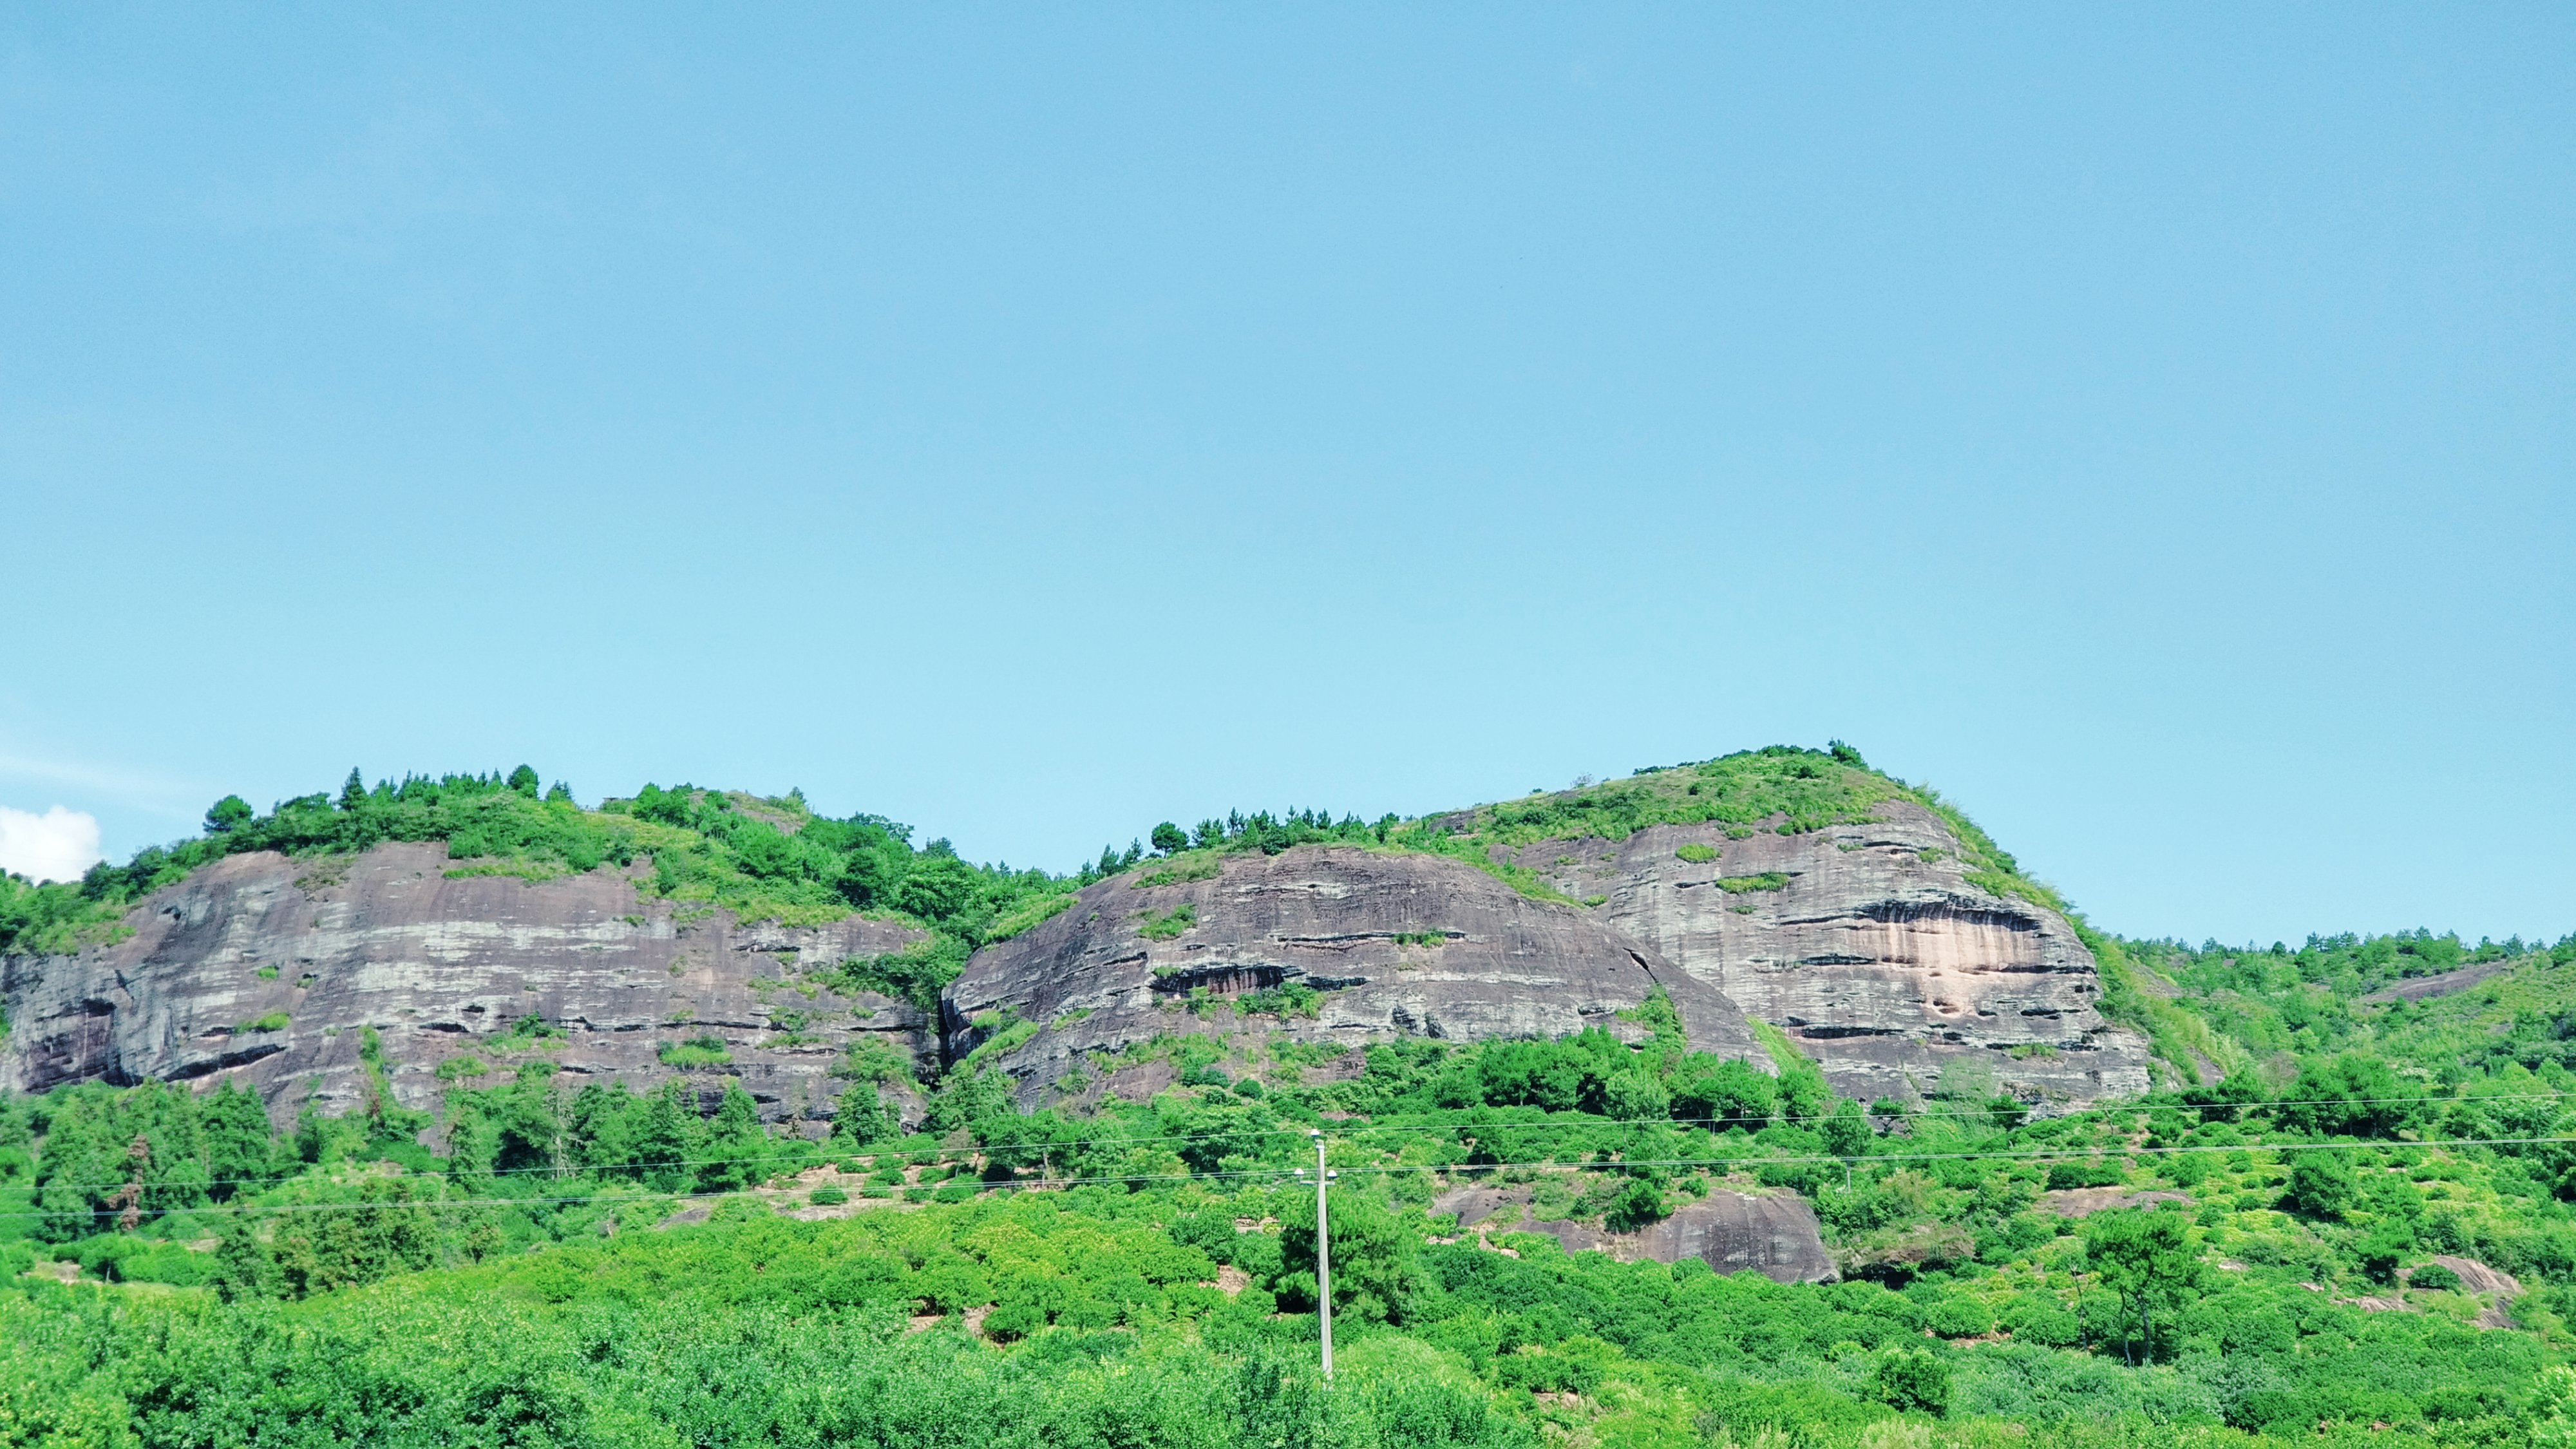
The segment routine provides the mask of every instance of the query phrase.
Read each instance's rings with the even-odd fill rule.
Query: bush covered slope
[[[2566,962],[2526,951],[2481,990],[2396,1009],[2337,996],[2351,1022],[2283,1080],[2256,1067],[2213,1087],[2031,1124],[2011,1101],[1953,1097],[1903,1117],[1836,1100],[1792,1058],[1780,1078],[1697,1061],[1676,1041],[1385,1045],[1346,1065],[1321,1050],[1221,1059],[1203,1034],[1164,1040],[1178,1084],[1149,1103],[1018,1114],[971,1064],[948,1075],[922,1134],[860,1109],[889,1062],[852,1062],[855,1103],[823,1143],[767,1134],[737,1092],[705,1118],[687,1096],[569,1088],[538,1064],[507,1085],[451,1092],[426,1152],[402,1114],[309,1120],[278,1138],[239,1093],[87,1086],[13,1104],[0,1126],[9,1245],[9,1432],[118,1426],[138,1443],[182,1443],[287,1415],[318,1442],[499,1440],[619,1443],[946,1442],[1107,1433],[1126,1442],[1656,1443],[1751,1442],[1775,1428],[1806,1444],[1988,1443],[2002,1422],[2045,1444],[2294,1441],[2522,1443],[2549,1431],[2576,1258],[2566,1069],[2523,1001],[2563,999]],[[1539,1215],[1628,1230],[1711,1190],[1799,1192],[1813,1203],[1848,1281],[1798,1286],[1561,1250],[1545,1235],[1462,1236],[1430,1207],[1463,1183],[1525,1187]],[[1289,1177],[1322,1130],[1334,1165],[1341,1387],[1324,1394],[1312,1371],[1311,1188]],[[693,1194],[723,1194],[705,1225],[661,1227]],[[2470,1060],[2450,1048],[2471,1034],[2503,1048]]]
[[[2089,938],[2172,1072],[2165,1090],[2048,1120],[1964,1070],[1921,1105],[1845,1101],[1775,1032],[1776,1076],[1695,1054],[1657,998],[1621,1027],[1548,1042],[1399,1042],[1354,1050],[1220,1027],[1301,1010],[1289,993],[1176,1003],[1169,1034],[1077,1064],[1076,1077],[1158,1064],[1149,1101],[1072,1090],[1065,1108],[1020,1112],[991,1062],[1019,1022],[946,1067],[856,1046],[833,1069],[847,1092],[821,1141],[767,1126],[723,1069],[647,1094],[569,1080],[540,1052],[503,1079],[458,1080],[429,1113],[384,1101],[273,1132],[256,1099],[229,1087],[79,1085],[0,1107],[0,1444],[423,1443],[700,1444],[2071,1445],[2576,1442],[2576,1098],[2576,936],[2550,946],[2410,934],[2254,948]],[[15,949],[66,944],[175,872],[236,848],[331,852],[391,839],[446,839],[452,869],[539,873],[623,864],[657,892],[759,914],[894,912],[937,931],[923,951],[837,968],[933,993],[968,945],[1007,934],[1104,872],[1198,870],[1198,854],[1330,841],[1495,862],[1486,844],[1587,837],[1683,819],[1786,830],[1856,817],[1903,789],[1830,752],[1766,751],[1422,822],[1264,814],[1169,828],[1068,878],[971,866],[879,819],[820,820],[797,801],[650,789],[592,812],[539,796],[533,776],[398,785],[214,816],[208,836],[66,887],[10,888]],[[1512,1192],[1541,1224],[1579,1223],[1618,1242],[1709,1193],[1794,1193],[1811,1206],[1844,1281],[1804,1285],[1561,1248],[1552,1235],[1464,1227],[1435,1209],[1468,1185]],[[1331,1161],[1338,1381],[1326,1387],[1314,1359],[1313,1132]],[[927,1119],[899,1121],[882,1086],[915,1070]],[[1978,863],[2008,893],[2041,892],[1998,850]]]

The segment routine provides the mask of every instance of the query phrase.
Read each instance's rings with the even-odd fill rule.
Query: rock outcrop
[[[1600,1249],[1623,1261],[1650,1260],[1669,1264],[1697,1257],[1722,1274],[1751,1270],[1782,1283],[1836,1281],[1840,1276],[1821,1238],[1818,1220],[1806,1201],[1792,1193],[1742,1193],[1719,1188],[1634,1233],[1616,1233],[1582,1223],[1538,1220],[1530,1216],[1529,1189],[1472,1187],[1453,1190],[1434,1200],[1433,1212],[1456,1214],[1461,1233],[1484,1237],[1503,1232],[1531,1232],[1551,1235],[1569,1252]]]
[[[1784,1027],[1846,1097],[1918,1099],[1951,1072],[1954,1085],[1986,1073],[2034,1102],[2057,1106],[2148,1089],[2145,1040],[2099,1015],[2096,965],[2067,920],[2042,906],[1982,889],[1967,879],[1959,842],[1934,812],[1907,801],[1874,806],[1875,822],[1788,835],[1704,825],[1651,827],[1623,840],[1550,840],[1518,850],[1513,858],[1576,898],[1607,897],[1599,912],[1606,924],[1724,993],[1755,1017]]]
[[[1219,857],[1212,878],[1155,883],[1151,868],[1091,885],[1068,909],[1023,935],[977,953],[945,995],[942,1027],[953,1060],[1016,1020],[1035,1024],[1036,1034],[1000,1059],[1030,1099],[1087,1052],[1111,1052],[1189,1027],[1191,998],[1294,1040],[1357,1044],[1409,1035],[1461,1040],[1556,1037],[1598,1025],[1626,1039],[1644,1039],[1649,1029],[1618,1016],[1665,986],[1695,1047],[1771,1069],[1746,1020],[1723,993],[1582,909],[1528,898],[1471,865],[1437,856],[1306,845],[1275,856],[1247,853]],[[1240,1017],[1235,1010],[1285,986],[1318,992],[1312,1018],[1296,1013]]]
[[[709,1099],[728,1075],[740,1079],[770,1120],[824,1121],[840,1085],[827,1071],[849,1042],[873,1034],[909,1053],[932,1045],[931,1023],[911,1005],[872,993],[845,1000],[800,977],[796,967],[901,949],[920,932],[855,918],[810,930],[735,926],[726,913],[643,895],[614,868],[536,882],[489,874],[449,879],[442,845],[387,844],[355,856],[294,859],[268,852],[231,856],[148,898],[127,914],[128,938],[74,955],[8,957],[0,965],[10,1028],[0,1055],[0,1088],[39,1092],[66,1081],[235,1078],[258,1088],[281,1123],[311,1100],[328,1115],[362,1104],[371,1086],[360,1055],[363,1028],[378,1033],[383,1080],[401,1106],[431,1106],[446,1081],[488,1086],[525,1061],[549,1060],[572,1082],[621,1080],[643,1091],[684,1075]],[[731,1061],[678,1070],[660,1060],[670,1044],[715,1037]],[[552,1033],[512,1031],[532,1015]]]
[[[134,907],[126,940],[71,955],[0,960],[10,1030],[0,1052],[0,1088],[37,1092],[67,1081],[238,1078],[258,1086],[282,1120],[311,1100],[328,1113],[361,1104],[372,1089],[359,1049],[365,1028],[380,1037],[383,1080],[402,1106],[430,1105],[445,1082],[487,1083],[541,1055],[577,1081],[618,1079],[645,1090],[685,1070],[711,1101],[724,1074],[740,1078],[771,1119],[823,1120],[839,1085],[826,1072],[847,1044],[870,1035],[954,1062],[1003,1029],[1016,1032],[998,1059],[1034,1104],[1077,1063],[1179,1031],[1347,1045],[1397,1038],[1552,1038],[1596,1025],[1634,1041],[1648,1029],[1620,1015],[1664,987],[1697,1047],[1771,1070],[1746,1014],[1783,1027],[1844,1095],[1868,1100],[2001,1085],[2046,1111],[2147,1088],[2145,1042],[2100,1017],[2095,963],[2061,915],[1974,884],[1951,832],[1934,812],[1900,799],[1870,807],[1876,822],[1805,832],[1660,824],[1619,840],[1545,840],[1510,855],[1585,907],[1533,898],[1449,856],[1323,845],[1156,862],[1087,887],[1063,913],[973,956],[934,1020],[888,996],[835,997],[803,968],[902,948],[920,933],[858,918],[792,931],[642,894],[614,867],[542,881],[449,872],[443,846],[391,843],[352,857],[229,856]],[[729,1061],[699,1050],[665,1065],[667,1047],[712,1035]],[[555,1034],[512,1031],[533,1015]]]

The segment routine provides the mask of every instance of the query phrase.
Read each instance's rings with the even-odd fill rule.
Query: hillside
[[[0,906],[0,975],[10,1029],[0,1086],[39,1091],[70,1080],[187,1080],[238,1072],[285,1122],[307,1101],[333,1115],[385,1094],[395,1106],[429,1109],[447,1084],[547,1051],[559,1069],[648,1091],[701,1067],[741,1079],[768,1121],[828,1121],[835,1055],[865,1037],[932,1079],[1009,1026],[1018,1039],[986,1050],[1034,1103],[1079,1053],[1116,1054],[1166,1031],[1165,1006],[1252,1007],[1233,1033],[1320,1040],[1557,1035],[1636,1006],[1657,982],[1741,1058],[1763,1061],[1744,1025],[1717,1026],[1750,999],[1851,1097],[1918,1101],[1952,1072],[2014,1091],[2042,1111],[2145,1088],[2143,1042],[2098,1014],[2094,965],[2051,896],[1938,797],[1878,774],[1843,746],[1833,752],[1772,748],[1418,821],[1262,813],[1173,827],[1066,877],[974,865],[880,817],[819,818],[801,800],[652,786],[586,811],[531,771],[362,782],[255,813],[236,797],[216,804],[202,837],[96,870],[76,886],[10,887]],[[1235,923],[1236,902],[1346,892],[1344,879],[1290,882],[1261,861],[1330,849],[1334,875],[1402,873],[1302,926],[1284,928],[1266,906]],[[1113,1004],[1100,984],[1053,980],[1043,959],[1070,951],[1060,970],[1082,974],[1114,960],[1133,977]],[[974,1000],[940,1002],[961,969]]]
[[[884,820],[823,820],[801,801],[650,788],[590,811],[499,775],[404,783],[211,816],[208,835],[67,887],[11,887],[3,916],[14,1090],[0,1123],[0,1442],[297,1442],[1823,1445],[2494,1444],[2576,1441],[2576,1208],[2576,935],[2550,946],[2412,934],[2240,949],[2098,935],[1941,800],[1836,751],[1763,750],[1420,820],[1258,814],[1170,827],[1069,876],[974,866]],[[1314,1140],[1331,1162],[1337,1380],[1315,1374]]]

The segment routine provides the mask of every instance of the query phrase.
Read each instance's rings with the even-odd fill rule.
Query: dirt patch
[[[1219,1266],[1214,1285],[1229,1297],[1235,1296],[1251,1284],[1251,1277],[1245,1272],[1231,1264]]]
[[[2039,1205],[2061,1217],[2082,1218],[2098,1211],[2142,1207],[2168,1202],[2190,1206],[2194,1201],[2188,1194],[2169,1190],[2132,1191],[2117,1187],[2060,1190],[2042,1193]]]
[[[1105,1084],[1106,1094],[1131,1103],[1143,1103],[1175,1084],[1177,1075],[1171,1060],[1159,1058],[1121,1068],[1110,1075]]]

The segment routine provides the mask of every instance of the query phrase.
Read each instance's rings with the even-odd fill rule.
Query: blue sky
[[[1411,813],[1775,741],[1850,740],[1892,773],[1939,785],[2107,928],[2234,941],[2422,925],[2498,936],[2575,930],[2576,11],[2503,6],[2104,8],[939,8],[933,13],[452,7],[431,18],[333,8],[16,6],[0,23],[0,808],[93,815],[110,854],[179,835],[228,790],[262,804],[342,777],[532,764],[586,798],[689,779],[895,815],[978,856],[1061,869],[1158,821],[1267,805]]]

